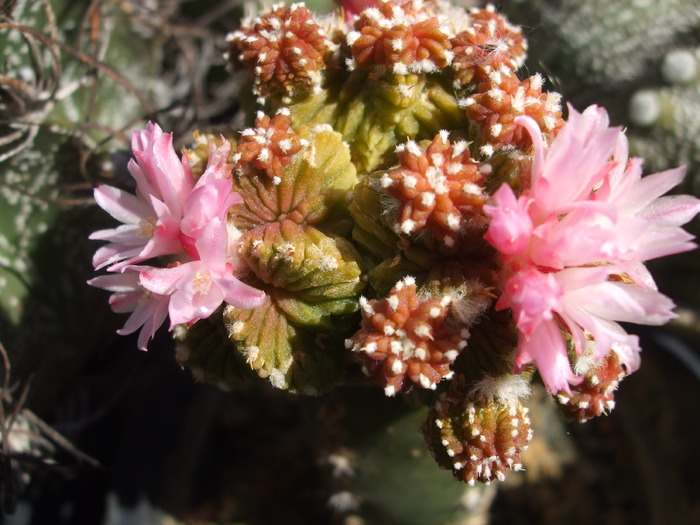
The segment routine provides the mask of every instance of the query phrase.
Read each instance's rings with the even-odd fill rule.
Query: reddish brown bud
[[[234,160],[238,169],[244,172],[249,164],[264,172],[278,184],[283,174],[284,168],[290,161],[292,155],[297,154],[308,142],[291,130],[291,116],[287,109],[283,107],[273,119],[259,111],[256,120],[255,127],[243,130],[238,145],[238,151],[234,156]]]
[[[616,353],[611,351],[596,367],[586,373],[582,382],[578,385],[570,386],[571,394],[562,391],[557,394],[556,398],[568,419],[582,423],[610,411],[614,408],[614,393],[621,379],[625,377],[626,373]]]
[[[473,219],[482,216],[482,207],[487,197],[483,189],[483,184],[490,171],[490,166],[472,160],[468,146],[465,141],[450,143],[447,132],[440,132],[425,150],[412,141],[397,147],[397,153],[400,163],[399,168],[384,175],[381,180],[382,184],[392,196],[400,201],[398,228],[405,235],[427,226],[439,240],[452,247],[455,237],[464,225],[464,219]]]
[[[319,85],[321,81],[320,72],[324,65],[324,57],[333,47],[323,28],[317,23],[312,13],[302,4],[295,4],[288,6],[278,4],[262,15],[254,19],[250,25],[245,25],[231,35],[230,53],[233,60],[239,61],[253,74],[256,93],[264,97],[271,93],[280,91],[286,95],[292,95],[300,91],[308,91]]]
[[[367,301],[362,298],[360,303],[363,317],[361,329],[345,344],[361,357],[366,373],[380,377],[384,383],[386,395],[392,396],[413,384],[424,388],[435,389],[438,382],[452,376],[450,366],[466,344],[467,333],[447,321],[448,311],[453,299],[449,295],[439,298],[422,299],[417,295],[415,281],[409,277],[396,284],[386,299]]]
[[[525,61],[527,45],[520,28],[512,25],[502,16],[490,8],[476,10],[471,13],[471,27],[459,33],[451,40],[454,56],[452,66],[456,73],[457,79],[462,86],[473,81],[480,82],[488,79],[488,75],[492,72],[497,71],[505,75],[509,75],[516,71]]]
[[[481,401],[477,403],[450,398],[448,394],[443,394],[433,410],[429,412],[428,417],[422,429],[429,449],[441,467],[452,471],[456,478],[472,485],[477,481],[488,483],[495,479],[502,481],[508,470],[518,470],[522,468],[520,454],[526,450],[532,434],[526,408],[519,403],[508,404],[495,401]]]
[[[431,16],[421,7],[417,9],[412,3],[390,0],[380,0],[377,8],[363,11],[355,23],[355,30],[348,34],[347,41],[353,56],[353,67],[364,68],[374,66],[382,66],[397,74],[406,74],[410,72],[433,72],[450,64],[452,60],[452,56],[449,30],[441,24],[437,17]]]

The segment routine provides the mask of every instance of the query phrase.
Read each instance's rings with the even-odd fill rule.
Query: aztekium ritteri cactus
[[[466,482],[500,480],[508,469],[517,469],[531,435],[525,402],[531,381],[540,379],[552,395],[579,421],[610,410],[618,380],[639,366],[639,343],[618,322],[659,325],[673,317],[673,303],[657,291],[643,261],[694,248],[691,237],[679,227],[700,211],[700,201],[690,196],[661,197],[683,179],[682,167],[642,178],[642,159],[628,157],[627,140],[620,128],[610,127],[606,110],[593,106],[580,113],[571,106],[564,120],[558,94],[545,92],[542,77],[519,78],[526,48],[523,33],[491,8],[466,11],[443,2],[384,0],[365,8],[348,5],[345,14],[316,15],[302,4],[272,6],[231,34],[229,54],[233,67],[249,75],[252,92],[246,129],[223,136],[198,134],[198,145],[177,158],[170,136],[154,125],[134,133],[131,172],[137,187],[135,195],[103,185],[94,191],[98,203],[124,225],[91,236],[109,243],[95,253],[95,267],[109,271],[90,282],[111,291],[114,311],[131,313],[122,333],[140,330],[139,345],[143,349],[167,316],[179,342],[178,360],[200,379],[230,388],[259,376],[278,388],[315,395],[343,383],[375,385],[391,397],[410,395],[431,408],[423,432],[438,463]]]

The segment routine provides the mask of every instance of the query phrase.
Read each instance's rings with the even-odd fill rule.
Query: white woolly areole
[[[585,346],[579,357],[577,358],[573,368],[575,374],[581,376],[596,368],[601,362],[600,357],[596,355],[597,353],[597,346],[594,340],[587,339]]]
[[[453,315],[464,325],[468,326],[472,325],[481,314],[488,308],[491,303],[491,299],[487,295],[473,292],[484,287],[478,283],[473,281],[465,283],[465,286],[457,289],[453,292],[452,311]]]
[[[520,400],[525,399],[531,395],[531,387],[527,380],[521,376],[509,374],[504,376],[492,377],[488,376],[476,383],[472,389],[470,395],[475,395],[489,402],[496,401],[512,406],[518,404]]]
[[[278,369],[272,369],[272,370],[269,376],[269,380],[273,387],[280,389],[284,389],[288,387],[287,381],[282,371]]]

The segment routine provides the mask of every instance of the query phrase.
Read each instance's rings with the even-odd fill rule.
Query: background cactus
[[[13,381],[27,389],[26,406],[43,418],[48,416],[55,399],[70,387],[94,352],[97,341],[104,341],[103,327],[112,325],[107,310],[96,304],[100,296],[82,285],[89,272],[90,247],[83,242],[93,225],[103,223],[103,218],[88,207],[90,180],[102,176],[118,143],[105,141],[142,114],[147,105],[127,78],[102,63],[107,59],[126,71],[132,66],[133,78],[153,74],[154,55],[129,44],[129,55],[118,51],[129,41],[132,30],[125,17],[114,5],[97,7],[87,16],[71,2],[8,2],[0,19],[0,44],[3,66],[0,84],[2,130],[0,199],[2,239],[0,274],[1,338],[8,351]],[[122,21],[99,29],[85,24],[101,13]],[[118,96],[126,105],[120,110],[109,102]],[[85,323],[85,311],[92,311],[92,322]],[[13,400],[19,401],[19,390]]]

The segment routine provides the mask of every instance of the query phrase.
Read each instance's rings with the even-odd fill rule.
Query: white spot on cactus
[[[415,230],[416,225],[415,221],[411,220],[412,219],[408,219],[404,221],[403,221],[400,226],[400,231],[404,233],[404,234],[408,234]]]
[[[661,105],[657,94],[650,90],[640,90],[633,94],[629,102],[628,111],[631,122],[639,126],[651,126],[658,120],[661,114]]]
[[[697,61],[694,55],[691,51],[684,49],[675,49],[667,53],[664,57],[661,67],[661,73],[665,80],[670,83],[688,83],[694,80],[697,74]]]
[[[405,366],[402,361],[398,359],[394,359],[391,365],[391,370],[395,375],[401,374],[404,372]]]
[[[283,389],[288,386],[287,381],[282,371],[278,369],[273,369],[270,374],[269,379],[272,386],[279,389]]]
[[[242,353],[246,360],[246,363],[252,366],[253,364],[258,358],[260,351],[259,347],[255,346],[250,346],[243,349]]]
[[[388,304],[389,306],[393,311],[397,311],[399,303],[399,299],[398,296],[394,295],[390,295],[387,299]]]
[[[230,335],[235,336],[240,335],[245,327],[245,323],[241,321],[237,321],[230,325]]]

